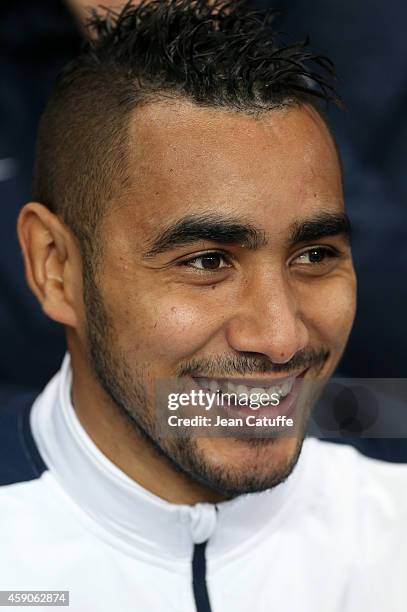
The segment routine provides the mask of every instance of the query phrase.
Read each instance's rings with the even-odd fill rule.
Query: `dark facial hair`
[[[277,443],[277,439],[248,439],[244,441],[229,439],[229,443],[248,444],[253,449],[254,457],[252,469],[247,471],[247,466],[240,468],[225,466],[223,470],[213,466],[197,443],[196,438],[190,437],[167,439],[161,439],[153,416],[154,408],[148,398],[147,382],[151,377],[144,364],[138,364],[136,368],[130,368],[126,360],[126,355],[116,346],[113,317],[105,304],[95,281],[95,275],[91,265],[84,263],[84,302],[86,311],[88,356],[95,376],[113,405],[130,424],[138,436],[146,442],[177,472],[182,474],[192,481],[197,482],[227,498],[232,498],[242,494],[262,491],[275,486],[285,480],[292,471],[299,457],[305,433],[305,425],[297,440],[295,452],[281,464],[270,466],[270,470],[264,473],[264,469],[256,470],[256,453],[266,452],[270,445]],[[176,375],[193,375],[198,369],[201,373],[203,367],[207,373],[216,370],[218,377],[222,371],[228,375],[261,373],[279,370],[266,357],[247,355],[237,358],[223,357],[209,360],[191,361],[180,366]],[[322,350],[299,353],[291,360],[291,364],[285,364],[285,371],[303,365],[307,367],[312,364],[324,363],[330,353]]]

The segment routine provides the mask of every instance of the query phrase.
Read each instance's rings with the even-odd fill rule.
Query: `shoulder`
[[[387,495],[394,495],[404,498],[407,504],[407,491],[399,485],[407,483],[407,463],[393,463],[365,456],[352,446],[314,439],[310,439],[305,442],[306,451],[311,457],[314,464],[319,463],[326,479],[338,485],[342,482],[354,487],[361,493],[375,490]]]
[[[347,498],[351,497],[354,503],[359,499],[365,499],[370,496],[376,500],[397,501],[405,510],[407,506],[407,464],[401,463],[393,463],[367,457],[351,446],[313,439],[305,440],[304,451],[308,457],[309,471],[314,470],[316,486],[325,491],[327,495],[333,494],[337,491],[347,492]]]
[[[404,551],[404,562],[407,560],[407,464],[391,463],[367,457],[351,446],[311,439],[304,442],[304,451],[308,458],[308,472],[307,481],[309,485],[308,498],[327,520],[332,529],[336,529],[351,547],[351,539],[359,551],[365,549],[374,556],[383,547],[395,551],[401,546]]]
[[[40,477],[47,467],[39,453],[31,431],[30,422],[30,411],[36,397],[36,393],[20,393],[0,393],[0,487],[6,485],[33,480]]]
[[[352,446],[312,440],[303,445],[311,463],[307,481],[313,490],[312,498],[325,528],[325,540],[329,540],[330,554],[328,564],[342,556],[346,570],[346,610],[406,610],[407,588],[405,578],[407,558],[407,464],[390,463],[364,456]],[[313,534],[315,540],[315,528]]]

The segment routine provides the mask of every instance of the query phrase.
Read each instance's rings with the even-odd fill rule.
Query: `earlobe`
[[[18,218],[17,230],[24,260],[26,277],[28,284],[40,303],[45,314],[55,321],[76,328],[77,322],[73,287],[70,287],[72,275],[67,274],[67,270],[72,264],[72,247],[68,239],[67,230],[58,217],[43,205],[31,202],[23,207]]]

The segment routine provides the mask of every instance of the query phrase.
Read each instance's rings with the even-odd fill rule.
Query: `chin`
[[[275,438],[276,439],[266,438],[238,439],[232,438],[216,438],[200,440],[197,450],[201,458],[201,466],[205,464],[205,474],[199,479],[212,489],[230,496],[262,491],[274,487],[287,478],[296,465],[302,446],[302,439],[293,437]]]
[[[299,445],[301,442],[298,437],[263,438],[262,437],[245,439],[239,438],[214,438],[209,441],[207,452],[212,462],[224,467],[231,466],[239,466],[248,468],[248,462],[250,462],[258,464],[262,462],[269,466],[280,461],[286,461],[295,456]]]

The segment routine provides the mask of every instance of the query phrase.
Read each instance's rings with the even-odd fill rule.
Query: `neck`
[[[79,421],[92,440],[105,456],[128,476],[150,492],[171,503],[192,505],[204,502],[215,503],[225,500],[225,497],[198,483],[177,470],[170,461],[156,449],[152,443],[141,434],[130,420],[110,399],[101,387],[81,354],[70,347],[72,370],[72,402]]]

